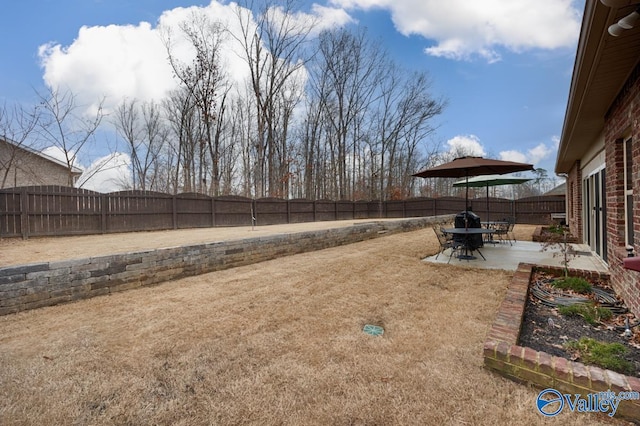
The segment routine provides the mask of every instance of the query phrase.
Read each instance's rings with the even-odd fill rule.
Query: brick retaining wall
[[[393,233],[416,230],[440,222],[453,220],[451,215],[389,221],[367,222],[347,227],[259,237],[137,252],[80,259],[23,265],[0,268],[0,315],[8,314],[63,303],[154,284],[166,281],[263,261],[285,256],[353,243]]]
[[[608,370],[575,362],[526,347],[519,346],[519,336],[528,294],[530,280],[535,266],[531,264],[521,263],[513,277],[484,345],[484,367],[517,382],[532,385],[540,389],[553,388],[564,394],[586,394],[610,390],[617,393],[621,391],[633,391],[640,392],[640,381],[638,377],[627,376]],[[615,418],[622,417],[636,422],[640,421],[640,400],[629,400],[620,402]],[[578,270],[569,268],[570,275],[608,277],[608,274],[591,271]],[[546,266],[545,269],[555,269]],[[536,405],[532,402],[532,409]]]

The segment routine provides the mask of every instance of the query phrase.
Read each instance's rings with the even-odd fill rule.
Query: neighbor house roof
[[[563,183],[550,190],[543,194],[541,195],[546,196],[565,196],[566,194],[566,182],[563,182]]]
[[[640,59],[640,24],[616,37],[610,35],[607,30],[609,26],[631,13],[638,7],[640,1],[628,0],[617,1],[605,0],[606,3],[623,5],[619,7],[609,7],[603,4],[601,0],[586,0],[585,8],[562,132],[555,169],[555,173],[568,173],[572,167],[601,133],[604,126],[604,118],[611,105]]]
[[[20,144],[9,139],[5,137],[0,136],[0,140],[18,149],[20,149],[29,153],[40,157],[66,169],[69,168],[65,162],[43,153],[38,151],[23,144]],[[76,166],[72,166],[71,174],[76,175],[82,175],[82,170]]]

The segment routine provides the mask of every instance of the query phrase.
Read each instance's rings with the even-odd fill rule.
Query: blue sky
[[[561,132],[584,4],[584,0],[321,0],[314,3],[305,2],[305,11],[318,14],[325,25],[362,25],[388,49],[396,61],[407,68],[428,71],[433,81],[433,94],[448,99],[448,107],[435,123],[439,126],[434,138],[445,149],[455,146],[464,146],[478,154],[490,157],[530,162],[553,173],[556,145]],[[167,77],[160,72],[149,72],[153,67],[152,49],[148,47],[157,36],[154,32],[161,16],[167,22],[174,21],[182,15],[178,7],[208,7],[213,15],[226,16],[228,3],[169,0],[24,0],[3,4],[3,42],[0,46],[0,101],[9,104],[17,102],[27,104],[36,100],[34,89],[43,90],[46,84],[69,84],[73,90],[94,97],[100,92],[115,100],[133,86],[138,97],[155,96],[153,91],[162,87]],[[81,159],[86,165],[104,153],[97,149]],[[129,67],[145,77],[122,77]]]

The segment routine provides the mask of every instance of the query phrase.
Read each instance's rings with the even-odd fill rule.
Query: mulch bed
[[[602,321],[596,326],[590,324],[581,316],[567,316],[559,313],[557,307],[547,306],[550,300],[553,304],[568,297],[585,297],[585,295],[575,294],[568,290],[557,290],[547,282],[554,277],[554,273],[542,271],[535,271],[531,281],[532,290],[536,286],[549,294],[545,297],[539,298],[531,290],[526,304],[519,344],[552,355],[565,358],[573,361],[582,362],[577,353],[564,347],[568,341],[576,341],[583,337],[592,338],[600,342],[611,343],[617,342],[623,344],[628,350],[624,358],[633,364],[635,371],[633,375],[640,376],[640,327],[632,327],[640,321],[631,313],[627,311],[625,306],[615,294],[606,281],[600,280],[589,280],[594,288],[605,292],[618,300],[613,310],[614,314],[611,319]],[[631,327],[632,334],[631,338],[624,337],[625,325],[625,317]],[[596,299],[596,305],[601,304]],[[594,299],[592,294],[589,298]]]

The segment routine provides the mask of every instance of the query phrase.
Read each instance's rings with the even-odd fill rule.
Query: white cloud
[[[82,188],[104,193],[112,192],[130,188],[132,180],[131,173],[131,161],[129,155],[125,153],[117,153],[117,152],[95,160],[89,167],[88,166],[78,180],[77,186]]]
[[[523,163],[527,163],[528,160],[526,155],[523,153],[519,151],[515,150],[509,150],[507,151],[503,151],[499,153],[500,160],[509,161],[519,162]]]
[[[538,163],[546,159],[555,154],[556,150],[553,146],[548,146],[544,143],[540,143],[540,144],[533,148],[528,150],[528,157],[530,162],[534,164]]]
[[[464,155],[475,156],[485,156],[486,153],[478,137],[474,135],[459,135],[447,141],[449,148],[449,153],[455,157]]]
[[[213,22],[219,22],[225,25],[231,33],[239,35],[240,29],[235,13],[236,3],[223,4],[213,0],[208,6],[180,8],[164,11],[155,26],[147,22],[141,22],[136,25],[83,26],[72,44],[68,46],[52,43],[40,46],[39,53],[45,83],[50,87],[68,88],[75,94],[79,105],[87,105],[89,110],[94,110],[101,99],[105,98],[104,107],[106,111],[113,110],[125,97],[144,101],[161,99],[178,84],[167,60],[167,53],[161,33],[168,28],[175,38],[174,53],[180,60],[189,63],[193,55],[192,47],[179,38],[179,26],[200,11]],[[248,75],[247,66],[241,58],[239,46],[233,37],[226,37],[222,51],[223,69],[238,82]],[[341,25],[352,20],[344,10],[314,5],[310,13],[319,21],[318,28]],[[309,19],[308,15],[300,13],[293,17],[298,20]]]
[[[549,144],[544,143],[540,143],[534,147],[529,149],[525,152],[514,150],[501,151],[499,154],[500,159],[510,161],[529,163],[534,165],[534,167],[540,167],[539,164],[549,160],[557,151],[558,138],[555,136]]]
[[[65,47],[50,44],[40,47],[39,53],[44,71],[43,79],[49,87],[67,87],[78,96],[80,104],[95,104],[106,96],[106,106],[119,103],[124,96],[139,98],[144,100],[159,99],[170,89],[175,87],[171,70],[166,60],[167,54],[157,33],[148,23],[141,23],[137,26],[82,27],[72,45]]]
[[[430,40],[435,40],[436,44],[425,49],[426,54],[458,60],[479,56],[492,63],[500,59],[500,47],[516,52],[532,49],[553,49],[573,46],[579,34],[581,15],[575,0],[540,0],[533,2],[529,0],[348,0],[332,0],[333,4],[349,9],[383,9],[388,10],[398,31],[405,35],[418,35]]]

